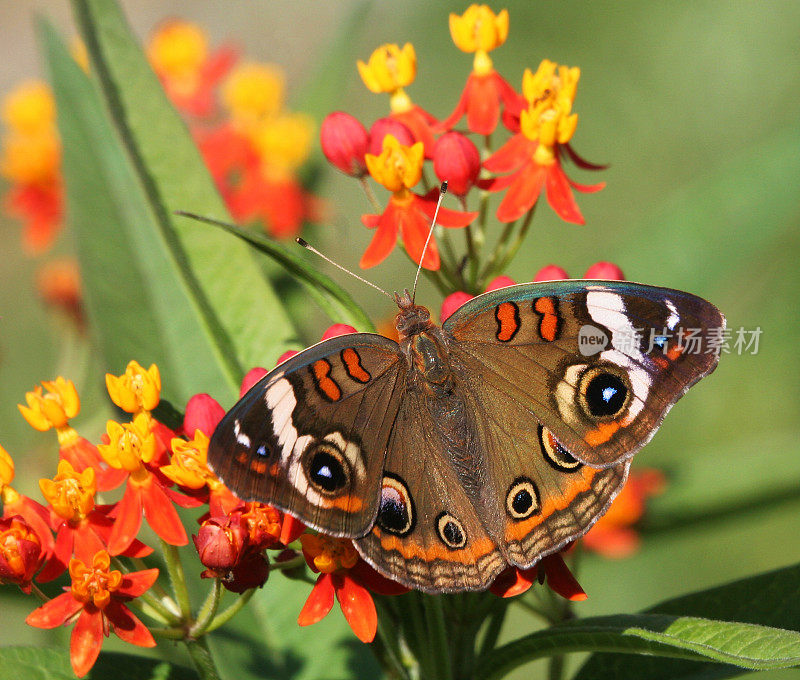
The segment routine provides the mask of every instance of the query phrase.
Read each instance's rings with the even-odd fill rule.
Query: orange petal
[[[467,120],[469,129],[473,132],[483,135],[489,135],[495,130],[500,116],[500,106],[498,88],[491,74],[483,76],[473,74],[468,77],[472,82],[467,103]]]
[[[554,591],[565,598],[574,601],[582,601],[587,599],[587,595],[570,571],[559,553],[555,553],[546,557],[541,560],[541,566],[546,575],[547,585]]]
[[[156,643],[152,635],[145,625],[125,606],[119,602],[113,600],[104,608],[104,613],[112,624],[114,632],[119,638],[128,643],[143,647],[155,647]]]
[[[118,594],[133,598],[138,597],[150,588],[157,579],[159,571],[156,567],[150,569],[129,573],[124,576],[120,587],[117,592]]]
[[[48,629],[55,628],[63,624],[83,608],[83,604],[73,598],[71,593],[67,592],[60,595],[39,607],[29,614],[25,620],[27,624],[36,627]]]
[[[414,263],[419,263],[423,253],[424,244],[427,239],[430,226],[428,220],[412,205],[406,210],[396,211],[398,219],[400,232],[403,240],[403,245]],[[431,237],[422,265],[425,269],[437,270],[440,265],[438,250],[435,239]],[[417,205],[422,202],[418,200]]]
[[[515,567],[511,567],[505,570],[498,576],[490,587],[491,592],[500,597],[507,598],[516,596],[525,592],[532,586],[537,579],[538,575],[538,564],[530,569],[522,570]]]
[[[387,257],[394,247],[397,239],[398,226],[395,211],[390,204],[382,215],[380,216],[376,232],[360,261],[361,268],[368,268],[377,265]]]
[[[516,176],[497,210],[497,218],[502,222],[510,222],[516,220],[530,210],[537,201],[545,182],[547,172],[547,168],[531,162],[528,166],[522,169]]]
[[[103,614],[93,606],[91,611],[84,609],[79,616],[71,635],[70,642],[70,657],[73,670],[78,677],[82,677],[88,673],[94,664],[99,654],[103,638]]]
[[[347,575],[334,575],[335,592],[343,613],[352,630],[362,642],[369,643],[373,641],[377,630],[377,614],[373,599],[368,591]]]
[[[298,617],[298,623],[301,627],[313,624],[319,621],[327,615],[333,606],[334,600],[334,588],[331,574],[321,574],[308,597]]]
[[[175,508],[164,491],[152,478],[149,486],[143,488],[141,496],[145,518],[152,529],[166,542],[172,545],[184,545],[188,543],[186,532]]]
[[[529,140],[521,133],[512,137],[492,155],[484,161],[483,166],[492,173],[501,173],[512,172],[519,169],[532,157],[536,143]]]
[[[115,509],[116,514],[114,523],[108,539],[108,549],[110,554],[115,555],[119,554],[128,548],[136,536],[141,526],[142,520],[142,506],[141,489],[128,481],[125,493]]]
[[[546,194],[549,205],[564,221],[577,224],[584,224],[585,221],[576,203],[566,175],[558,162],[557,162],[547,168]]]

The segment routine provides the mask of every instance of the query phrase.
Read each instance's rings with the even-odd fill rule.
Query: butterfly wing
[[[494,541],[487,533],[484,522],[464,486],[448,453],[450,443],[442,438],[425,396],[411,385],[407,388],[390,438],[381,487],[381,503],[375,526],[369,534],[354,543],[363,557],[379,571],[410,587],[432,593],[485,589],[507,564]],[[478,471],[484,478],[486,471]]]
[[[407,365],[395,341],[373,334],[350,334],[323,341],[281,364],[261,380],[225,415],[209,442],[208,465],[240,499],[267,502],[292,514],[308,525],[332,535],[351,537],[366,534],[377,513],[386,446],[401,397]]]
[[[460,367],[466,390],[474,394],[493,422],[503,426],[510,409],[520,409],[530,415],[530,428],[542,422],[574,458],[590,466],[609,467],[631,457],[650,439],[673,404],[696,382],[715,369],[718,358],[713,351],[713,339],[725,326],[724,316],[709,302],[688,293],[627,282],[571,280],[518,285],[481,295],[461,306],[442,326],[452,337],[450,352]]]

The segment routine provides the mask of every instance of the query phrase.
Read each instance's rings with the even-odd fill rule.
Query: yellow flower
[[[119,570],[109,570],[110,564],[110,557],[107,551],[103,550],[97,552],[93,558],[91,568],[82,561],[76,558],[70,559],[69,571],[72,581],[71,590],[73,597],[80,602],[87,603],[91,601],[97,608],[102,609],[110,603],[111,593],[119,589],[122,584],[123,576]]]
[[[107,432],[109,439],[109,444],[98,445],[98,450],[105,461],[112,467],[116,469],[123,469],[129,472],[133,481],[143,481],[149,477],[149,473],[143,465],[151,461],[156,451],[156,440],[151,428],[151,421],[147,413],[142,412],[136,415],[131,423],[121,424],[114,421],[107,421]]]
[[[52,184],[59,172],[61,149],[60,139],[53,129],[34,134],[12,133],[3,138],[2,154],[0,158],[0,173],[13,183],[45,185]]]
[[[571,112],[581,71],[578,67],[569,68],[544,59],[535,74],[528,69],[524,72],[522,88],[523,95],[528,102],[528,108],[521,112],[520,123],[521,131],[528,139],[540,142],[535,154],[537,162],[544,164],[554,162],[554,144],[565,144],[572,138],[577,125],[578,115]]]
[[[77,523],[84,519],[95,507],[96,480],[95,470],[89,466],[82,472],[78,473],[67,460],[60,460],[57,475],[52,479],[45,478],[38,480],[43,495],[58,515],[69,522]]]
[[[358,562],[359,556],[351,540],[336,538],[321,534],[312,534],[304,533],[300,538],[304,553],[312,560],[316,569],[323,573],[332,573],[341,569],[350,569]]]
[[[306,160],[309,154],[314,132],[314,124],[311,118],[306,115],[298,113],[280,115],[263,121],[252,129],[250,137],[257,152],[263,163],[271,169],[284,172],[294,170]]]
[[[416,75],[416,57],[413,45],[406,43],[401,50],[397,44],[385,44],[373,51],[367,64],[360,60],[357,63],[359,72],[364,83],[369,90],[375,93],[393,93],[413,82]]]
[[[80,402],[77,392],[73,383],[60,376],[54,381],[44,381],[31,392],[26,393],[27,406],[19,404],[18,407],[22,415],[31,426],[40,431],[46,431],[53,427],[59,429],[68,427],[68,419],[75,417],[80,411]],[[46,390],[44,394],[42,387]]]
[[[449,16],[449,24],[451,36],[456,46],[464,52],[476,54],[474,69],[478,74],[483,75],[491,71],[492,65],[487,53],[503,44],[507,39],[509,24],[509,16],[507,10],[503,10],[497,15],[486,5],[473,4],[460,16],[451,12]]]
[[[284,102],[285,80],[283,72],[273,65],[256,63],[240,64],[233,69],[226,79],[222,87],[222,100],[231,113],[234,121],[246,127],[254,122],[267,117],[275,116],[281,111]]]
[[[212,489],[217,488],[223,484],[207,466],[207,454],[209,439],[202,431],[196,429],[193,441],[189,441],[179,438],[172,438],[171,445],[173,454],[169,465],[160,467],[161,472],[178,485],[193,489],[201,489],[207,485]]]
[[[55,104],[53,95],[49,87],[46,83],[38,81],[27,81],[18,86],[3,99],[2,106],[2,117],[7,126],[17,133],[24,135],[36,135],[53,131],[55,120]]]
[[[148,58],[153,68],[159,76],[172,80],[192,80],[197,77],[208,56],[208,41],[206,35],[201,28],[191,23],[180,20],[172,20],[161,25],[152,37],[147,47]]]
[[[3,493],[13,480],[15,475],[15,469],[13,460],[9,454],[1,444],[0,446],[0,499],[2,499]]]
[[[420,141],[411,146],[403,146],[392,134],[387,134],[383,140],[382,152],[378,157],[367,153],[365,157],[367,166],[371,176],[389,191],[396,192],[411,188],[417,184],[421,178],[424,159],[424,146]]]
[[[149,411],[156,407],[160,400],[161,380],[158,368],[154,363],[146,370],[134,360],[129,363],[124,374],[120,376],[106,374],[106,386],[112,401],[123,410],[130,413],[136,413],[140,411]]]

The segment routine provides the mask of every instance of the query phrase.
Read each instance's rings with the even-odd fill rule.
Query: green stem
[[[204,637],[199,639],[188,639],[184,640],[188,651],[197,672],[201,680],[220,680],[220,677],[207,643],[207,638]]]
[[[486,276],[500,274],[505,270],[510,262],[515,257],[525,238],[529,229],[538,204],[538,200],[526,215],[522,225],[516,237],[506,252],[502,260],[496,267],[494,272],[487,272]]]
[[[148,591],[139,596],[138,600],[141,602],[143,611],[149,616],[154,619],[161,622],[175,624],[181,621],[180,614],[174,601],[166,592],[162,587],[158,586],[157,592],[160,591],[164,595],[158,596]],[[130,571],[119,557],[112,557],[112,562],[118,569],[124,573],[128,573]],[[149,568],[140,560],[141,564],[140,570]],[[151,590],[156,590],[157,583],[151,587]]]
[[[36,584],[32,583],[30,585],[32,593],[37,597],[44,603],[48,602],[52,598],[49,598]]]
[[[177,547],[166,543],[162,538],[160,540],[162,552],[175,596],[178,603],[183,621],[187,622],[191,620],[191,604],[187,587],[185,574]]]
[[[483,639],[480,646],[479,655],[483,655],[495,648],[501,630],[503,625],[508,607],[504,602],[503,606],[499,607],[493,611],[489,618],[488,623],[484,632]]]
[[[183,628],[174,628],[152,627],[148,628],[154,637],[172,640],[182,640],[185,638],[186,632]]]
[[[511,222],[506,223],[490,257],[489,258],[479,278],[478,284],[487,284],[489,276],[493,274],[498,260],[507,250],[508,246],[508,240],[516,224],[516,220]]]
[[[205,627],[205,632],[209,633],[225,624],[233,618],[249,601],[255,593],[257,589],[254,588],[246,591],[231,605],[213,618],[213,620]]]
[[[214,577],[212,586],[205,601],[200,610],[194,623],[189,630],[189,636],[198,638],[205,634],[206,630],[213,620],[219,605],[222,587],[221,586],[221,579]]]
[[[561,680],[565,669],[565,655],[558,655],[549,659],[548,668],[548,680]]]
[[[384,670],[390,678],[396,678],[400,680],[411,680],[410,668],[408,667],[406,658],[401,649],[401,633],[397,625],[396,617],[389,596],[375,598],[379,624],[377,634],[371,648],[375,654]]]
[[[366,195],[368,200],[372,204],[373,208],[377,213],[383,213],[383,208],[377,199],[365,175],[359,178],[359,181]]]
[[[424,610],[429,644],[432,651],[431,660],[432,664],[431,673],[433,678],[447,679],[452,677],[451,652],[445,623],[442,599],[442,595],[434,595],[430,596],[424,596],[421,602]]]

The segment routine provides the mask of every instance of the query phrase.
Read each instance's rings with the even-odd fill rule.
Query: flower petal
[[[201,393],[193,395],[187,403],[183,425],[183,430],[189,439],[193,438],[196,429],[210,437],[216,427],[226,412],[219,403],[209,395]]]
[[[391,202],[379,219],[376,232],[360,261],[361,268],[368,268],[376,265],[383,261],[389,254],[396,244],[398,228],[396,213]]]
[[[166,542],[172,545],[184,545],[188,543],[188,539],[185,530],[176,510],[166,493],[152,478],[150,484],[143,487],[142,500],[145,518],[152,529]]]
[[[141,526],[142,520],[142,509],[141,488],[128,481],[124,495],[115,508],[115,520],[110,534],[108,538],[108,549],[110,554],[115,555],[119,554],[127,549],[133,541]]]
[[[484,168],[493,173],[501,173],[512,172],[520,168],[531,159],[535,150],[537,143],[530,140],[520,133],[512,137],[502,146],[488,158],[483,163]]]
[[[532,162],[518,173],[503,199],[497,211],[497,218],[502,222],[510,222],[516,220],[532,208],[538,199],[544,185],[548,168]]]
[[[429,222],[423,214],[414,208],[413,204],[404,209],[396,211],[398,224],[405,249],[416,265],[423,259],[422,266],[427,269],[437,270],[440,265],[438,250],[435,240],[432,236],[423,257],[423,251],[430,228]],[[420,201],[415,201],[419,205]]]
[[[588,170],[603,170],[608,168],[609,164],[594,164],[586,160],[576,152],[570,144],[566,142],[566,144],[559,145],[559,149],[565,150],[571,161],[581,168]]]
[[[559,553],[554,553],[543,558],[540,564],[542,569],[546,575],[547,585],[558,594],[567,599],[574,601],[582,601],[587,599],[587,595],[570,571]]]
[[[528,569],[522,570],[516,567],[510,567],[501,572],[490,587],[490,591],[496,595],[503,598],[507,598],[516,596],[525,592],[532,586],[537,579],[538,573],[538,565]]]
[[[380,574],[364,560],[360,560],[348,573],[359,583],[370,591],[380,595],[396,595],[408,592],[409,588]]]
[[[549,205],[564,221],[577,224],[584,224],[585,221],[576,203],[566,175],[557,161],[547,168],[546,194]]]
[[[333,606],[334,600],[334,588],[331,574],[321,574],[309,595],[298,617],[298,623],[301,627],[313,624],[319,621],[327,615]]]
[[[73,670],[78,677],[82,677],[87,674],[94,664],[99,654],[103,639],[103,615],[101,611],[93,607],[89,609],[84,609],[78,618],[70,638],[70,658]]]
[[[159,572],[158,567],[149,569],[125,574],[120,587],[116,592],[120,595],[133,598],[138,597],[150,588],[157,579]]]
[[[113,629],[115,634],[124,641],[142,647],[152,647],[156,646],[156,642],[147,627],[125,606],[121,603],[112,599],[112,601],[104,608],[104,613],[113,625]]]
[[[457,291],[447,296],[442,303],[440,314],[440,321],[443,323],[448,318],[461,306],[473,298],[473,296],[463,291]]]
[[[357,583],[350,576],[337,574],[333,576],[336,595],[346,620],[355,634],[362,642],[369,643],[373,641],[377,630],[377,614],[373,600],[368,590]]]
[[[28,615],[25,620],[27,624],[36,627],[48,629],[54,628],[60,626],[82,609],[83,605],[82,603],[74,599],[70,592],[66,592],[43,604]]]

